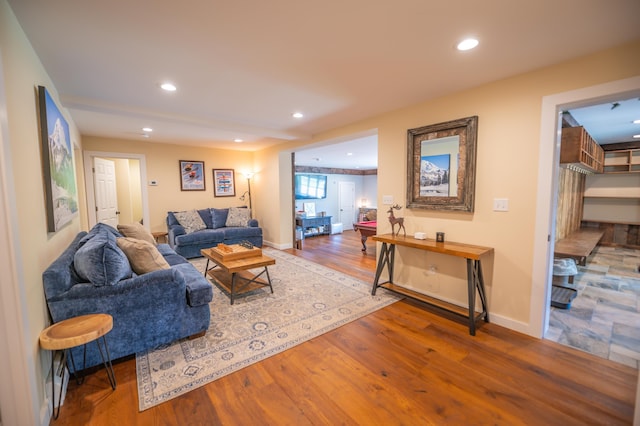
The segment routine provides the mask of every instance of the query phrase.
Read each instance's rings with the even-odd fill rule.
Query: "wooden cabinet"
[[[562,133],[560,159],[560,164],[571,164],[576,168],[582,170],[599,173],[603,173],[604,154],[603,150],[592,138],[582,126],[576,127],[568,127],[562,129]]]
[[[626,173],[633,172],[640,173],[640,149],[628,149],[626,150],[609,151],[605,153],[604,164],[604,173]]]
[[[331,235],[331,216],[324,216],[322,217],[300,218],[296,218],[296,226],[301,227],[304,237],[308,237],[320,235]]]

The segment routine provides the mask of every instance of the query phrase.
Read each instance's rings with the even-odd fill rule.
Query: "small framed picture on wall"
[[[234,169],[213,169],[214,189],[214,197],[222,197],[235,196],[235,184]]]
[[[182,191],[205,191],[204,161],[193,161],[179,160],[180,172],[180,182]]]

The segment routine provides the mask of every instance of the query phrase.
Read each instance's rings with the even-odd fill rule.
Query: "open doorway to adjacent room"
[[[293,153],[293,185],[292,189],[295,243],[296,248],[304,249],[304,241],[311,238],[323,238],[327,241],[331,238],[340,238],[341,233],[354,232],[354,225],[367,213],[374,215],[377,211],[377,167],[378,163],[377,130],[326,142],[301,149]],[[367,246],[371,253],[376,249],[374,244],[362,244],[355,245],[354,250],[358,253],[364,252],[363,248]]]
[[[638,369],[640,360],[640,141],[632,136],[640,133],[640,116],[640,99],[637,90],[600,96],[593,99],[575,99],[564,105],[558,105],[563,137],[556,166],[559,171],[557,182],[557,201],[554,213],[552,266],[551,301],[548,313],[548,326],[546,338]],[[572,138],[571,133],[582,134],[581,139],[591,139],[596,142],[596,151],[586,153],[577,146],[573,149],[580,154],[574,159],[570,149]],[[601,161],[594,157],[601,148]],[[592,156],[596,164],[589,165]]]
[[[85,175],[85,184],[87,189],[88,219],[90,228],[99,222],[105,222],[115,227],[120,224],[139,222],[148,227],[149,217],[146,187],[146,163],[144,155],[86,151],[84,155]]]

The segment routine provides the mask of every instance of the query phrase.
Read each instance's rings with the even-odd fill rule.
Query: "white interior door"
[[[117,191],[116,186],[115,163],[112,161],[96,157],[94,160],[94,171],[93,169],[96,207],[96,223],[103,222],[116,228],[118,224],[118,218]]]
[[[355,183],[343,181],[338,183],[339,208],[339,215],[338,222],[342,223],[345,230],[353,229],[353,223],[355,219]]]

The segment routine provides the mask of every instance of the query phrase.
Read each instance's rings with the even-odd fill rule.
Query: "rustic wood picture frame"
[[[476,157],[478,116],[473,116],[407,130],[407,208],[413,208],[437,210],[449,210],[467,212],[474,212]],[[445,174],[426,162],[428,157],[450,154],[450,168]],[[437,180],[434,176],[446,179],[445,193],[438,192]]]

